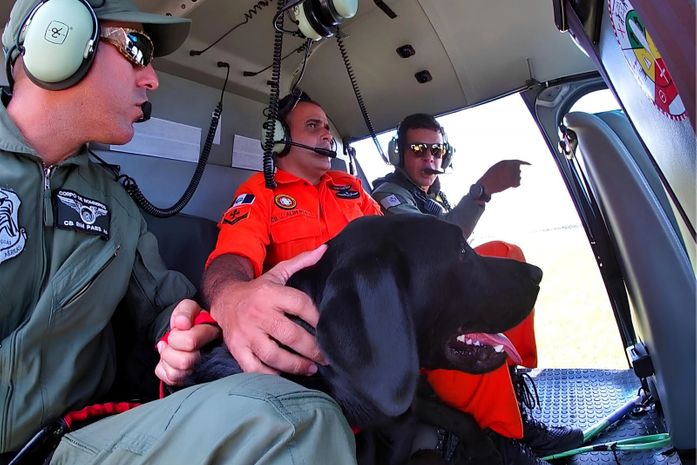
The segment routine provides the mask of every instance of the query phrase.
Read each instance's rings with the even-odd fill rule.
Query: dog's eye
[[[465,247],[461,247],[459,252],[459,256],[458,257],[460,261],[463,261],[465,259],[467,250],[466,249]]]

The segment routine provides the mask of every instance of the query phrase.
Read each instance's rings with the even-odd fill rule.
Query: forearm
[[[471,235],[479,219],[483,213],[485,208],[483,203],[472,200],[469,195],[465,195],[458,204],[458,205],[442,218],[447,221],[458,226],[462,229],[464,238],[467,238]]]
[[[253,267],[251,261],[245,257],[232,254],[226,254],[218,257],[212,262],[204,272],[202,279],[202,291],[203,297],[209,308],[213,309],[216,298],[221,295],[222,291],[235,283],[251,281],[254,277]]]

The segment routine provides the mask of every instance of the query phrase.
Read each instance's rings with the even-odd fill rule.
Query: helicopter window
[[[540,266],[545,274],[536,306],[536,328],[540,367],[569,367],[626,368],[627,364],[608,298],[584,230],[554,161],[533,119],[519,96],[512,95],[489,103],[438,118],[456,152],[449,173],[440,176],[442,188],[452,204],[456,204],[474,182],[493,164],[504,159],[519,159],[529,162],[532,166],[523,166],[521,186],[495,195],[468,241],[474,246],[493,240],[504,240],[520,246],[529,262]],[[392,167],[381,159],[371,138],[354,143],[357,159],[370,182],[392,171]],[[396,131],[379,134],[378,138],[384,150]]]

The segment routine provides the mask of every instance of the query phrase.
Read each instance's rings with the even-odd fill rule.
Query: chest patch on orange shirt
[[[353,190],[341,190],[336,192],[336,196],[339,198],[346,199],[354,199],[358,198],[361,194],[357,191]]]
[[[286,210],[290,210],[296,207],[297,203],[295,199],[287,194],[280,194],[275,196],[274,203],[280,208]]]

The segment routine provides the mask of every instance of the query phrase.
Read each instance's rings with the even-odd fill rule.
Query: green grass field
[[[567,228],[524,233],[504,238],[522,247],[528,261],[542,268],[544,275],[536,306],[535,324],[540,368],[628,368],[618,330],[600,274],[584,231],[579,225]],[[477,244],[494,238],[481,238]]]

